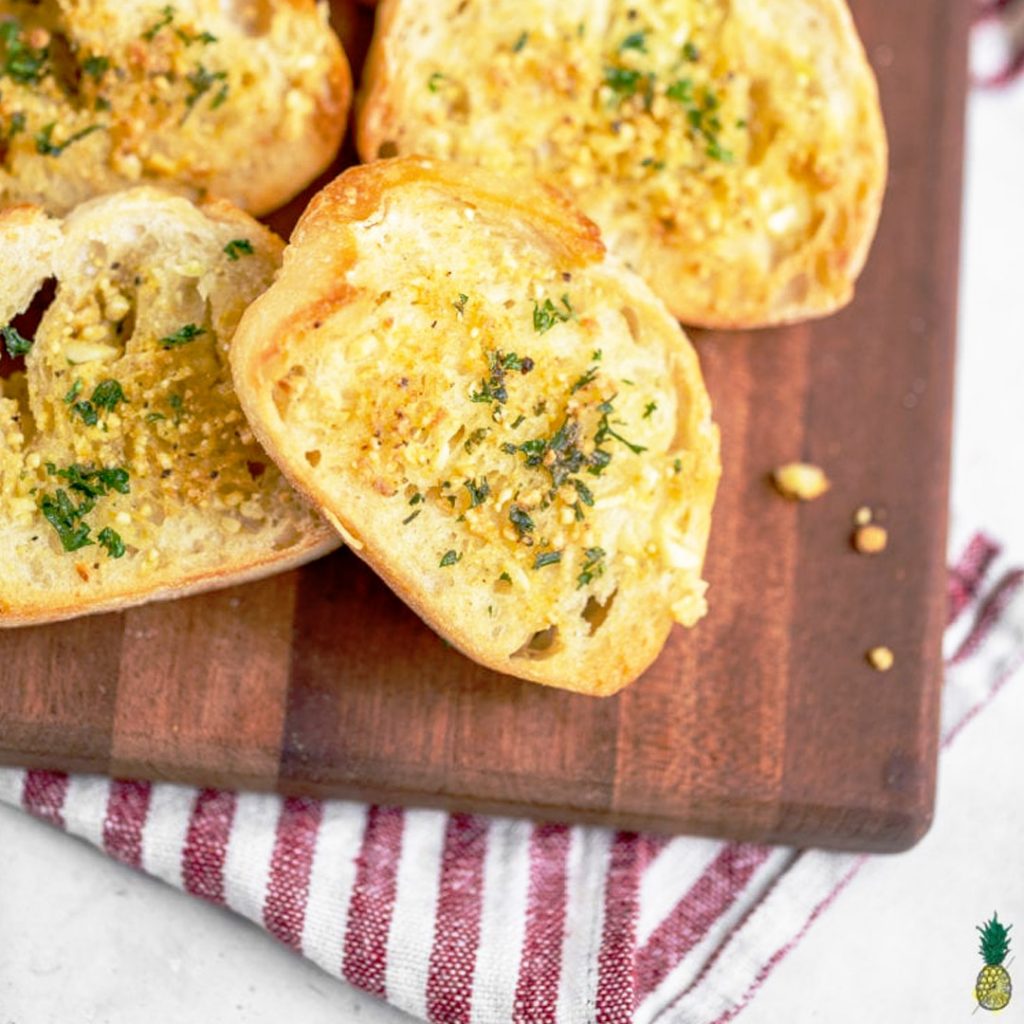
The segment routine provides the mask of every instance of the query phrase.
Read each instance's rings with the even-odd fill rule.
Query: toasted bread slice
[[[347,541],[418,613],[468,656],[500,672],[589,694],[608,695],[636,678],[658,655],[674,620],[691,626],[706,612],[702,565],[719,471],[718,437],[695,352],[664,306],[640,279],[606,254],[596,228],[555,191],[527,181],[510,186],[480,169],[409,158],[350,169],[316,197],[297,227],[277,281],[243,316],[231,354],[236,387],[253,429],[282,469],[337,527]]]
[[[235,583],[299,564],[337,545],[333,532],[292,489],[255,442],[235,398],[226,354],[243,309],[268,285],[280,263],[282,242],[226,201],[197,208],[188,201],[147,187],[85,203],[62,222],[33,207],[15,207],[0,214],[0,317],[3,357],[0,363],[0,627],[42,622]],[[33,328],[21,314],[30,308],[42,320]],[[56,290],[46,309],[46,281]]]
[[[299,192],[332,162],[343,137],[351,94],[350,72],[342,48],[327,22],[326,8],[311,0],[182,0],[170,6],[158,0],[45,0],[37,5],[0,0],[0,203],[32,202],[60,214],[93,196],[151,182],[198,197],[206,193],[222,196],[255,214],[269,212]]]
[[[709,326],[753,327],[824,315],[848,303],[875,230],[886,179],[886,142],[874,79],[844,0],[670,0],[551,3],[540,0],[451,0],[427,5],[414,0],[383,0],[363,83],[357,142],[364,159],[414,153],[545,175],[572,192],[584,211],[599,223],[607,245],[644,276],[681,321]]]

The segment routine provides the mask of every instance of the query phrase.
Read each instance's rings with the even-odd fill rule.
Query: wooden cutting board
[[[677,630],[656,666],[618,698],[598,700],[542,688],[483,671],[448,648],[350,554],[339,553],[305,569],[242,588],[49,627],[0,631],[0,760],[14,764],[454,808],[854,849],[899,850],[915,842],[930,824],[934,794],[954,337],[967,5],[939,0],[856,0],[854,12],[880,79],[892,150],[890,185],[879,235],[853,307],[824,322],[756,333],[695,335],[722,431],[725,469],[708,556],[711,614],[696,631]],[[820,501],[799,506],[778,498],[766,481],[773,466],[799,457],[826,466],[834,487]],[[853,511],[870,505],[890,530],[890,548],[872,559],[850,547]],[[882,643],[895,651],[895,667],[884,675],[869,668],[864,651]]]

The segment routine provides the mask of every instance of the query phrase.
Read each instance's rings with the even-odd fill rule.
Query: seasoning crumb
[[[855,511],[853,519],[856,526],[863,526],[867,525],[873,521],[873,513],[870,507],[866,506],[861,506]]]
[[[875,524],[859,526],[853,535],[853,543],[856,550],[862,554],[871,555],[880,553],[886,549],[888,534],[885,528]]]
[[[794,462],[783,465],[775,469],[772,475],[772,480],[779,493],[792,500],[809,501],[816,499],[827,492],[831,484],[825,472],[818,466],[807,463]]]
[[[866,657],[870,665],[878,672],[887,672],[892,668],[895,659],[892,650],[885,646],[876,646],[867,651]]]

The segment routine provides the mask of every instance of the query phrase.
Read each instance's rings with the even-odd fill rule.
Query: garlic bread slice
[[[825,315],[848,303],[875,231],[886,180],[886,142],[876,83],[844,0],[578,0],[554,4],[539,0],[383,0],[363,82],[357,140],[363,159],[414,153],[546,176],[572,193],[585,213],[600,225],[606,244],[644,277],[682,322],[720,327],[754,327]]]
[[[34,3],[0,0],[0,203],[32,202],[59,214],[94,196],[142,184],[159,184],[196,198],[208,194],[226,197],[254,214],[268,213],[298,193],[332,162],[344,135],[351,94],[350,72],[341,45],[328,24],[326,6],[311,0],[203,0],[44,0]]]
[[[15,207],[0,214],[0,521],[0,627],[50,621],[244,581],[300,564],[338,545],[333,532],[289,486],[255,440],[235,397],[227,358],[230,341],[245,307],[267,287],[280,263],[282,242],[244,213],[222,201],[198,208],[187,200],[147,187],[85,203],[61,221],[34,207]]]
[[[597,229],[557,192],[529,181],[507,183],[482,170],[409,157],[350,169],[316,197],[297,227],[274,285],[247,310],[236,334],[231,357],[237,391],[254,431],[280,467],[338,529],[353,550],[431,625],[468,656],[500,672],[589,694],[609,695],[636,678],[658,655],[674,621],[691,626],[706,612],[702,566],[719,472],[719,442],[696,354],[670,313],[641,280],[606,253]]]

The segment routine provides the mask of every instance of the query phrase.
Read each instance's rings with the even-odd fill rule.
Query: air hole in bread
[[[321,463],[322,454],[320,450],[313,449],[304,453],[304,457],[311,467],[315,468]]]
[[[399,154],[398,144],[392,140],[386,140],[379,145],[377,154],[379,159],[387,159],[397,157]]]
[[[548,658],[557,653],[561,648],[558,627],[553,625],[543,630],[535,632],[525,644],[512,654],[512,658],[523,658],[531,660],[540,660]]]
[[[44,315],[55,299],[57,288],[57,281],[52,277],[43,282],[26,309],[11,320],[10,325],[23,337],[30,340],[34,339]],[[0,379],[6,379],[16,372],[24,371],[24,357],[12,358],[4,345],[0,345]]]
[[[638,316],[635,310],[630,307],[622,307],[621,312],[626,322],[632,338],[634,342],[640,343],[640,325]]]
[[[590,627],[589,634],[593,635],[605,622],[611,610],[617,591],[616,589],[609,597],[606,602],[602,604],[593,595],[589,598],[581,615]]]

